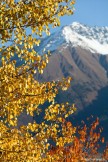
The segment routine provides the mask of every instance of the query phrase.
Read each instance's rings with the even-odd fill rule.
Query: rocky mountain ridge
[[[47,66],[47,67],[42,75],[34,76],[41,81],[61,80],[64,76],[65,77],[71,76],[73,79],[70,89],[66,92],[60,92],[57,98],[58,102],[63,102],[68,101],[72,103],[76,103],[78,107],[78,109],[82,109],[91,103],[98,95],[98,91],[102,88],[108,85],[108,47],[108,39],[107,35],[108,31],[108,27],[89,27],[76,22],[75,21],[72,25],[64,27],[62,29],[60,32],[54,33],[50,36],[44,39],[38,50],[39,51],[41,52],[44,48],[51,51],[51,55],[50,60]],[[98,42],[98,46],[96,46],[96,42]],[[95,43],[94,42],[95,39]]]
[[[88,50],[93,53],[108,54],[108,27],[101,27],[95,26],[91,27],[77,22],[73,22],[71,25],[63,27],[61,30],[54,33],[49,36],[50,37],[43,38],[41,43],[38,49],[39,53],[40,51],[40,54],[45,47],[47,51],[48,50],[53,51],[57,49],[61,46],[63,47],[61,48],[65,48],[71,44],[72,47],[78,47],[78,46],[84,49]]]

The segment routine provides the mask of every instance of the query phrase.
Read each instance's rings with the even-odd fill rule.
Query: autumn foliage
[[[73,14],[74,6],[75,0],[5,0],[1,0],[0,3],[0,162],[25,162],[43,162],[54,161],[74,160],[74,162],[86,157],[86,153],[81,149],[86,147],[91,149],[93,153],[97,150],[94,150],[95,143],[97,142],[100,137],[100,135],[92,132],[96,126],[98,121],[93,125],[89,136],[90,138],[87,144],[87,137],[86,134],[87,129],[86,124],[83,129],[78,132],[80,136],[78,139],[75,134],[77,130],[71,123],[66,121],[69,115],[71,115],[76,110],[75,106],[68,103],[63,104],[59,104],[55,103],[55,98],[58,93],[59,89],[66,90],[69,86],[71,81],[71,77],[65,78],[61,81],[54,81],[41,83],[33,78],[38,73],[42,74],[44,69],[47,65],[50,56],[50,52],[44,50],[41,56],[33,47],[39,46],[43,32],[50,36],[50,26],[55,27],[60,26],[60,18],[61,16]],[[44,120],[40,123],[34,122],[23,125],[18,128],[18,117],[25,111],[29,116],[34,116],[34,112],[39,116],[42,110],[41,107],[45,102],[49,102],[49,106],[45,110]],[[104,154],[107,159],[107,148]]]
[[[99,121],[98,117],[94,122],[93,121],[90,127],[88,127],[83,121],[83,125],[81,126],[76,127],[75,135],[73,139],[73,142],[68,145],[65,145],[65,147],[60,146],[58,147],[52,147],[49,152],[49,153],[52,157],[52,160],[54,157],[55,161],[68,162],[83,162],[90,161],[88,162],[95,161],[99,161],[103,162],[108,160],[107,153],[108,155],[108,149],[107,147],[103,153],[99,151],[100,145],[102,145],[103,142],[104,144],[104,138],[101,136],[102,128],[99,127]],[[65,121],[64,124],[66,127],[71,128],[73,127],[71,122],[69,122]]]

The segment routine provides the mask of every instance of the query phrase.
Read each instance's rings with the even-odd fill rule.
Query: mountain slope
[[[41,52],[44,47],[47,51],[48,49],[52,51],[52,53],[51,57],[46,69],[45,69],[43,74],[35,76],[35,77],[41,81],[61,80],[64,76],[65,77],[71,76],[73,79],[73,81],[70,88],[67,92],[60,92],[57,97],[58,102],[63,102],[68,101],[71,103],[75,102],[79,110],[85,107],[91,103],[96,97],[98,95],[98,91],[102,88],[108,85],[108,80],[108,39],[107,35],[108,31],[108,27],[90,27],[74,22],[72,25],[64,27],[60,32],[54,33],[49,37],[42,40],[42,43],[38,49]],[[96,42],[98,42],[98,46],[97,47]]]
[[[102,57],[98,54],[94,54],[89,51],[83,49],[79,47],[73,48],[69,46],[66,48],[61,52],[59,50],[55,52],[53,52],[49,62],[43,74],[38,76],[37,78],[41,81],[61,80],[64,76],[65,77],[71,76],[73,79],[70,89],[66,92],[61,92],[58,96],[59,103],[60,102],[66,101],[73,102],[77,103],[79,108],[85,107],[87,103],[87,105],[97,96],[98,90],[107,85],[108,80],[107,76],[108,70],[108,68],[103,66],[103,62],[102,60],[106,61],[106,65],[108,62],[108,55],[106,55]]]

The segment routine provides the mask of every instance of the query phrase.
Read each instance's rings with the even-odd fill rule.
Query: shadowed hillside
[[[95,99],[98,94],[98,90],[99,90],[104,87],[107,86],[108,80],[107,76],[108,70],[108,65],[107,67],[108,61],[108,55],[103,55],[91,53],[92,52],[83,49],[79,47],[75,48],[72,48],[71,45],[62,50],[61,46],[57,51],[53,52],[51,56],[48,64],[46,69],[44,71],[43,75],[38,75],[34,76],[39,80],[43,82],[43,81],[60,80],[64,77],[72,76],[73,80],[71,86],[68,91],[64,92],[63,91],[59,92],[57,99],[58,102],[63,102],[67,101],[71,103],[76,103],[78,108],[78,109],[82,109],[88,105]]]
[[[86,119],[89,118],[90,118],[91,115],[93,115],[93,118],[99,117],[100,124],[99,126],[103,128],[102,136],[105,137],[105,141],[108,142],[108,86],[100,90],[96,99],[97,100],[92,101],[94,102],[88,106],[83,110],[81,111],[76,115],[71,116],[69,119],[71,122],[72,120],[72,123],[76,125],[80,125],[81,121],[84,120],[86,124],[90,125],[90,121]]]

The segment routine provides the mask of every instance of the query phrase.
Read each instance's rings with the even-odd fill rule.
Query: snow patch
[[[106,27],[98,28],[100,27],[93,28],[95,27],[88,27],[81,25],[80,24],[75,22],[76,23],[74,23],[70,26],[68,26],[64,27],[63,31],[62,32],[67,43],[71,43],[73,47],[74,46],[79,46],[85,49],[89,50],[93,53],[108,54],[108,37],[106,37],[106,33],[105,30],[108,30]],[[99,31],[100,29],[100,33]]]

